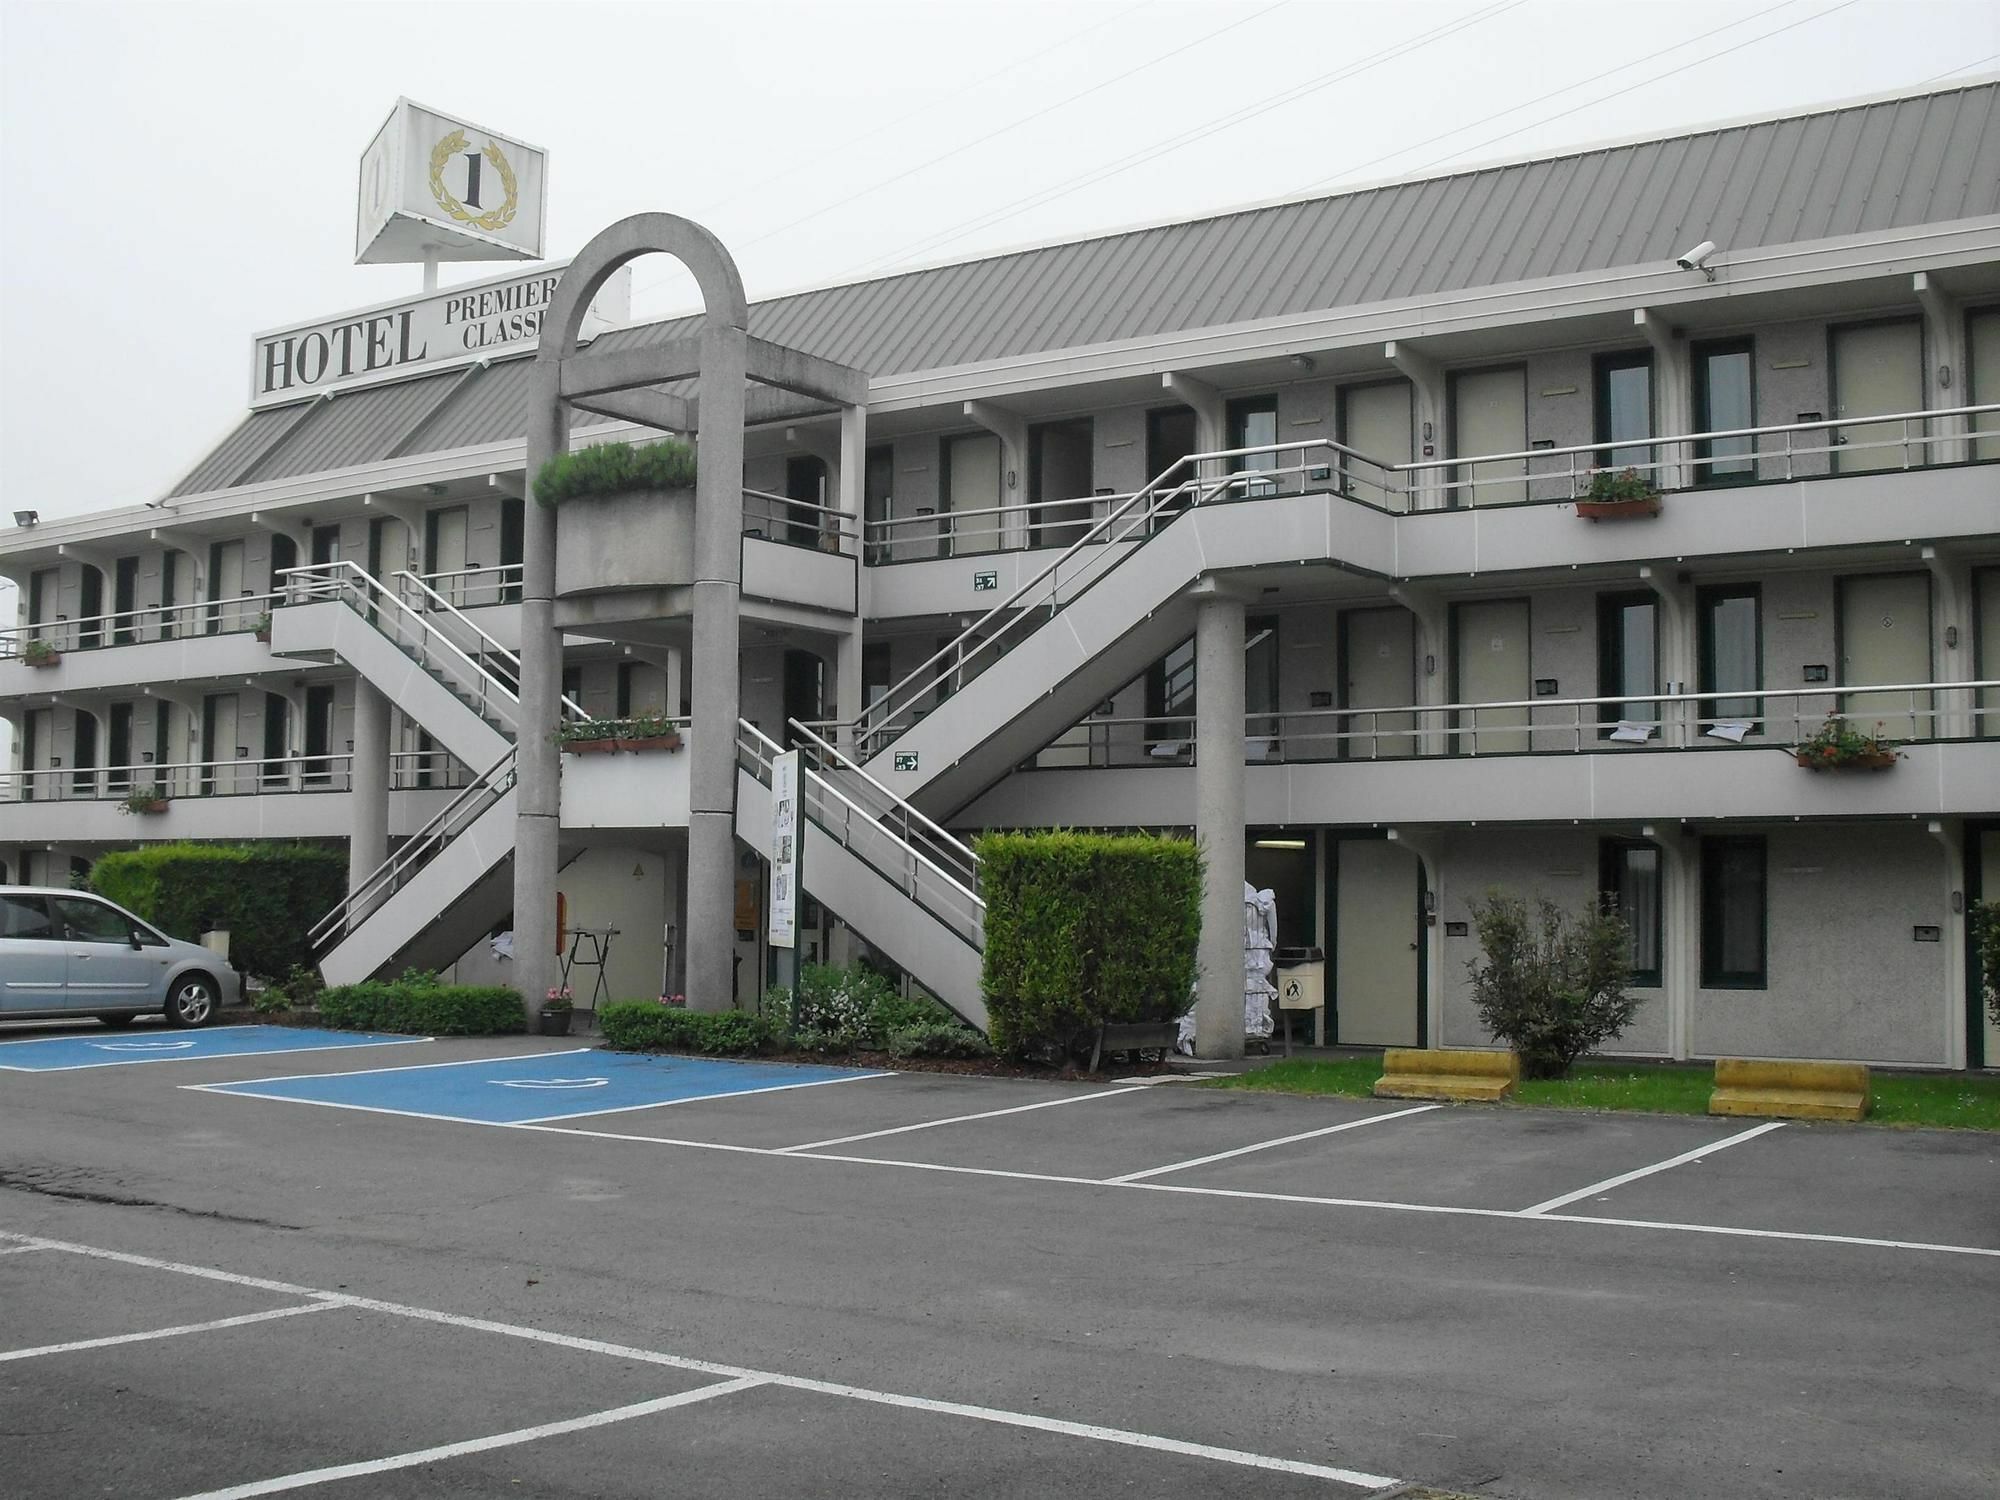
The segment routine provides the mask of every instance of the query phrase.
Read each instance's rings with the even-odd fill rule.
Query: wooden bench
[[[1519,1058],[1512,1050],[1389,1049],[1384,1050],[1384,1075],[1376,1082],[1373,1092],[1377,1097],[1483,1101],[1497,1101],[1511,1096],[1519,1079]]]
[[[1867,1065],[1850,1063],[1738,1059],[1719,1059],[1715,1066],[1715,1084],[1707,1111],[1713,1115],[1861,1121],[1870,1107],[1870,1075]]]

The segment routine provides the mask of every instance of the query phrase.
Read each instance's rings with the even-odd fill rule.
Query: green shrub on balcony
[[[231,933],[231,964],[258,978],[273,982],[313,960],[308,934],[315,923],[344,897],[348,864],[344,852],[323,846],[275,842],[232,844],[173,842],[108,853],[97,860],[90,871],[90,888],[174,937],[197,942],[204,931],[225,926]]]
[[[983,986],[992,1044],[1012,1055],[1047,1049],[1067,1058],[1094,1035],[1099,1025],[1172,1021],[1188,1011],[1196,975],[1203,865],[1197,846],[1183,838],[1060,831],[989,834],[977,841],[986,906]]]
[[[558,745],[566,748],[586,745],[631,748],[651,748],[678,749],[680,744],[680,725],[672,718],[660,715],[641,715],[622,718],[567,720],[558,726],[555,736]]]
[[[552,509],[572,501],[640,492],[692,489],[696,481],[696,458],[693,446],[672,439],[639,446],[623,443],[600,444],[550,458],[538,471],[534,486],[537,502]]]
[[[1620,470],[1599,469],[1592,474],[1589,487],[1582,498],[1595,502],[1641,502],[1657,500],[1661,493],[1651,477],[1640,475],[1634,467],[1627,467]]]

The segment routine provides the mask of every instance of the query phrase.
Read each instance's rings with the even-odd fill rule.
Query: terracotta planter
[[[164,814],[168,809],[169,804],[167,799],[152,799],[146,801],[127,804],[127,811],[135,815],[147,816]]]
[[[614,742],[618,749],[628,751],[677,751],[681,746],[682,741],[678,734],[637,738],[622,738]]]
[[[29,667],[35,669],[51,668],[59,665],[61,660],[61,654],[53,652],[42,656],[24,659]]]
[[[1662,509],[1660,497],[1656,495],[1641,499],[1623,500],[1595,500],[1581,499],[1576,502],[1577,515],[1592,520],[1648,518],[1658,516]]]
[[[1876,751],[1839,760],[1829,760],[1801,752],[1795,752],[1795,760],[1800,767],[1814,771],[1886,770],[1894,766],[1898,758],[1894,751]]]
[[[272,636],[269,627],[257,629],[254,633],[254,637],[256,641],[263,643],[270,643]]]
[[[568,741],[561,746],[563,753],[582,755],[587,754],[607,754],[615,752],[622,747],[622,741],[610,738]]]

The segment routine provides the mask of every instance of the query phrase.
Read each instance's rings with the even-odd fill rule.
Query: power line
[[[2000,60],[2000,52],[1996,52],[1969,64],[1957,66],[1920,81],[1911,87],[1922,87],[1930,83],[1961,74],[1974,71],[1989,63]]]
[[[1299,189],[1303,193],[1353,178],[1355,174],[1556,98],[1671,54],[1795,4],[1799,0],[1779,0],[1779,3],[1586,78],[1490,114],[1478,120],[1459,125],[1424,140],[1342,168]]]
[[[750,183],[741,185],[727,197],[714,201],[697,212],[703,215],[713,213],[802,170],[808,165],[849,150],[938,109],[942,104],[959,102],[968,94],[1059,51],[1067,50],[1087,36],[1154,4],[1158,0],[1140,0],[1136,4],[1111,12],[1051,44],[992,71],[953,91],[947,99],[930,101],[895,118]]]
[[[1237,110],[950,227],[902,249],[850,269],[845,275],[905,261],[960,240],[1026,209],[1038,207],[1094,185],[1164,155],[1306,97],[1436,41],[1520,7],[1527,0],[1504,0],[1400,42],[1298,85],[1267,100]]]
[[[760,244],[987,143],[1047,115],[1118,84],[1286,6],[1291,0],[1279,0],[1121,73],[1011,121],[971,141],[923,161],[741,243],[739,250]]]
[[[1828,9],[1799,19],[1644,80],[1621,91],[1626,92],[1649,86],[1790,31],[1827,17],[1854,4],[1857,0],[1842,0]],[[1551,115],[1423,164],[1419,171],[1448,162],[1599,104],[1613,95],[1607,94]]]

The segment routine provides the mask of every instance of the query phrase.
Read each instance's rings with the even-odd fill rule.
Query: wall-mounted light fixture
[[[1305,839],[1275,838],[1254,840],[1254,847],[1261,849],[1303,851],[1307,846]]]
[[[1312,373],[1316,368],[1316,361],[1310,356],[1299,352],[1289,356],[1290,363],[1297,369],[1303,373]]]
[[[1956,649],[1959,641],[1958,627],[1953,624],[1946,626],[1944,633],[1944,643],[1947,649]]]
[[[35,526],[39,521],[39,511],[34,509],[24,509],[13,512],[14,523],[17,527],[26,528]]]

